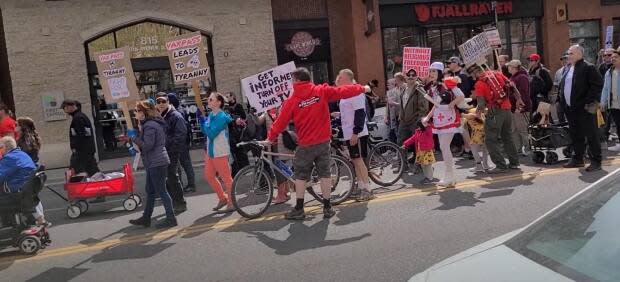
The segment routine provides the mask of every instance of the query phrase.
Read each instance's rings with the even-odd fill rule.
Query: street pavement
[[[294,202],[273,207],[261,218],[249,221],[236,214],[222,215],[213,213],[211,209],[218,200],[202,179],[202,167],[196,166],[199,191],[187,196],[189,210],[178,216],[179,227],[166,230],[144,229],[128,225],[128,220],[139,217],[141,208],[133,212],[123,211],[120,198],[98,205],[93,205],[85,215],[73,221],[65,216],[66,203],[47,190],[41,194],[46,210],[46,215],[54,224],[50,231],[53,244],[35,256],[25,258],[10,248],[0,253],[0,281],[279,281],[402,281],[442,260],[488,240],[522,227],[598,179],[620,167],[620,157],[608,155],[603,171],[587,173],[583,170],[561,168],[561,163],[556,165],[534,165],[524,157],[522,170],[499,176],[475,175],[468,171],[474,161],[457,160],[459,183],[455,189],[440,189],[416,185],[422,176],[407,174],[403,181],[392,187],[377,189],[378,198],[368,203],[347,202],[337,207],[338,215],[325,221],[318,206],[306,195],[308,219],[297,222],[284,221],[283,214]],[[144,175],[138,172],[135,179],[138,193],[144,194]],[[163,207],[157,206],[154,214],[159,220],[163,219]],[[436,165],[436,178],[442,174],[442,163]],[[62,192],[62,185],[57,182],[50,187]]]

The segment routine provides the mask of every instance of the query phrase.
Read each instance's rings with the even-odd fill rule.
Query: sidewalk
[[[98,165],[101,171],[105,172],[122,171],[123,165],[127,163],[133,163],[133,157],[126,157],[124,158],[120,158],[103,160],[98,163]],[[47,183],[50,184],[64,183],[65,171],[69,168],[62,168],[56,169],[45,170],[48,177]],[[204,150],[202,149],[190,150],[190,156],[194,167],[199,167],[204,166]],[[136,174],[140,175],[144,173],[144,172],[141,162]]]

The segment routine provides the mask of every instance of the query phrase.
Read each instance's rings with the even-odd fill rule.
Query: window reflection
[[[584,47],[585,51],[584,56],[585,60],[593,63],[597,62],[598,53],[600,44],[600,25],[598,20],[592,20],[594,21],[589,21],[569,22],[569,32],[571,44],[578,44]]]

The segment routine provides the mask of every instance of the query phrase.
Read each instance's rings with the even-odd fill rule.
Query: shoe
[[[288,212],[285,216],[285,219],[290,220],[301,220],[305,219],[305,212],[303,208],[299,209],[293,208],[292,210]]]
[[[598,171],[602,169],[601,164],[600,162],[591,162],[591,163],[586,169],[587,173],[588,172]]]
[[[450,182],[442,181],[436,184],[438,185],[438,186],[446,188],[455,188],[456,186],[456,182],[454,181]]]
[[[196,187],[193,185],[189,185],[187,186],[183,189],[184,193],[191,193],[196,192]]]
[[[350,194],[350,196],[348,197],[355,199],[359,198],[361,194],[361,189],[357,187],[355,187]]]
[[[232,212],[236,211],[236,208],[232,206],[228,206],[226,209],[218,211],[217,213],[222,214],[228,213],[232,213]]]
[[[518,165],[510,164],[508,168],[511,170],[520,170],[520,165]]]
[[[223,200],[225,201],[219,201],[217,205],[213,209],[213,211],[217,211],[221,209],[222,208],[227,205],[227,201]]]
[[[581,168],[585,166],[586,165],[582,162],[578,162],[571,160],[571,161],[562,167],[565,168]]]
[[[323,210],[323,217],[324,219],[328,219],[332,217],[336,214],[336,211],[331,206],[327,208],[324,207]]]
[[[185,202],[181,202],[183,203],[174,203],[173,205],[173,209],[175,213],[175,214],[179,214],[184,212],[187,211],[187,206]]]
[[[507,168],[495,167],[496,168],[487,171],[487,173],[492,174],[502,174],[507,172]]]
[[[156,228],[161,229],[174,227],[178,225],[177,222],[176,218],[166,218],[165,220],[156,224]]]
[[[609,147],[608,146],[608,151],[616,152],[620,152],[620,144],[616,144],[615,146]]]
[[[470,172],[477,173],[481,173],[486,172],[486,168],[480,163],[477,163],[474,168],[472,168],[471,167]]]
[[[358,199],[356,200],[359,202],[364,202],[369,201],[376,198],[376,197],[371,191],[367,190],[362,190]]]
[[[146,219],[143,217],[139,217],[141,218],[129,220],[129,223],[133,225],[142,226],[146,228],[150,227],[151,225],[151,221],[150,219]]]
[[[421,182],[420,180],[420,184],[423,185],[432,185],[434,183],[433,180],[426,178],[424,178]]]
[[[273,205],[277,205],[285,203],[289,201],[290,200],[290,196],[287,196],[283,199],[275,199],[273,203]]]
[[[419,174],[423,172],[422,168],[420,164],[415,164],[415,166],[413,174],[415,175]]]

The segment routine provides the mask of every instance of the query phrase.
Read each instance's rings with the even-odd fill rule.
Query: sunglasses
[[[156,103],[159,104],[166,104],[169,102],[167,100],[159,99],[161,100],[157,100]]]
[[[604,54],[605,57],[609,57],[613,55],[611,54]]]

